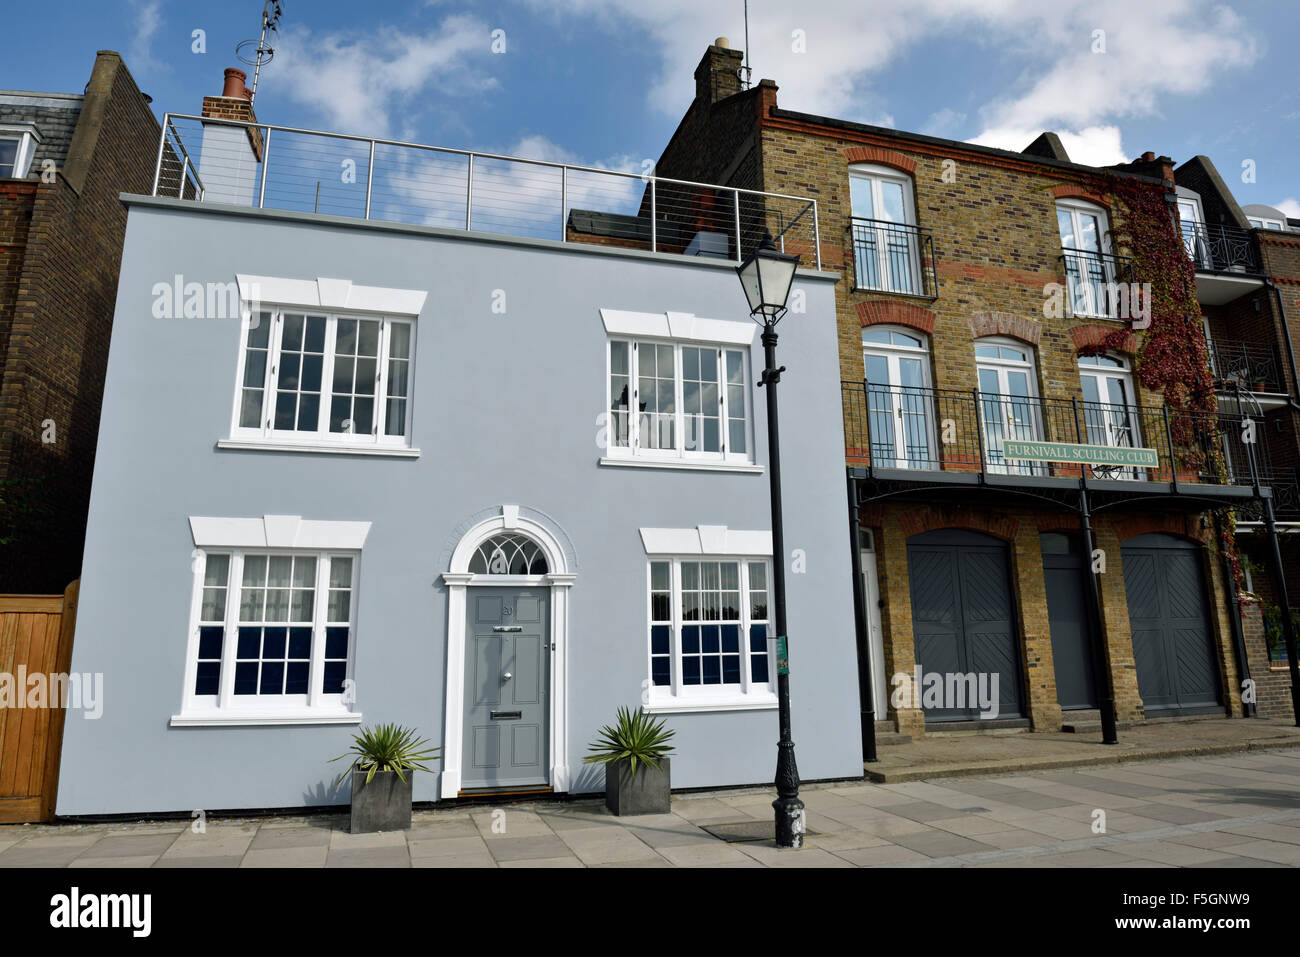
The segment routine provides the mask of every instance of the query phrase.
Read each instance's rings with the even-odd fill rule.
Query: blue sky
[[[1277,204],[1300,218],[1300,91],[1295,64],[1295,38],[1300,35],[1300,5],[1284,0],[1136,0],[806,0],[802,3],[750,0],[750,37],[754,76],[775,79],[783,107],[1018,149],[1044,128],[1059,131],[1076,161],[1109,164],[1153,149],[1181,161],[1199,153],[1209,154],[1241,202]],[[386,4],[336,0],[285,0],[277,59],[264,70],[256,109],[262,121],[640,171],[662,149],[693,94],[692,71],[707,44],[721,34],[743,47],[742,0],[391,0]],[[203,95],[220,93],[223,68],[236,65],[235,44],[259,32],[259,0],[66,0],[38,17],[8,19],[0,47],[7,68],[2,87],[70,92],[83,88],[96,49],[118,49],[157,110],[196,113]],[[204,30],[205,53],[192,52],[194,30]],[[492,52],[494,30],[504,30],[505,52]],[[1256,182],[1242,182],[1242,165],[1253,160]],[[50,45],[52,15],[57,18],[57,46]]]

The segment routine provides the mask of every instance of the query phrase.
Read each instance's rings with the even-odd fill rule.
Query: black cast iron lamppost
[[[763,326],[761,339],[765,354],[765,366],[759,386],[766,386],[773,559],[774,622],[777,634],[777,674],[780,734],[775,782],[779,797],[773,802],[777,847],[801,848],[804,834],[804,805],[798,796],[799,781],[791,732],[785,589],[785,556],[782,519],[777,397],[776,386],[785,367],[776,367],[775,351],[777,340],[776,325],[786,313],[788,298],[800,257],[780,252],[767,232],[755,250],[737,270],[747,298],[751,316]]]

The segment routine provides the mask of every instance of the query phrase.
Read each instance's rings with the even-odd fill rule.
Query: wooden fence
[[[45,821],[53,818],[58,780],[65,711],[61,700],[49,700],[49,675],[66,675],[70,668],[79,581],[73,581],[62,596],[0,595],[0,684],[0,708],[0,824]],[[46,694],[36,707],[28,707],[28,682],[19,682],[20,673],[26,676],[42,675]]]

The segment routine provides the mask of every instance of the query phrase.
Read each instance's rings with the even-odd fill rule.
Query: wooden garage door
[[[1212,711],[1221,708],[1220,674],[1210,623],[1209,605],[1199,546],[1169,535],[1148,534],[1127,541],[1122,548],[1125,583],[1140,696],[1147,714]]]
[[[921,534],[908,539],[909,582],[913,620],[915,659],[925,673],[998,675],[999,719],[1023,715],[1017,634],[1014,628],[1007,545],[995,538],[963,530],[945,529]],[[927,721],[978,720],[979,708],[968,707],[925,708]]]

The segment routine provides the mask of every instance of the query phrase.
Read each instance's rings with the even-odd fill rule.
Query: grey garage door
[[[1148,534],[1131,539],[1122,546],[1123,568],[1139,688],[1146,713],[1217,710],[1221,703],[1219,670],[1213,645],[1207,592],[1202,569],[1200,549],[1192,543],[1166,534]]]
[[[1017,717],[1023,713],[1017,636],[1013,618],[1007,545],[992,537],[963,530],[945,529],[918,534],[907,541],[915,656],[924,673],[998,675],[998,718]],[[943,707],[924,708],[927,719],[943,721],[979,719],[980,709],[969,699],[964,707],[952,707],[957,702],[950,698]]]

